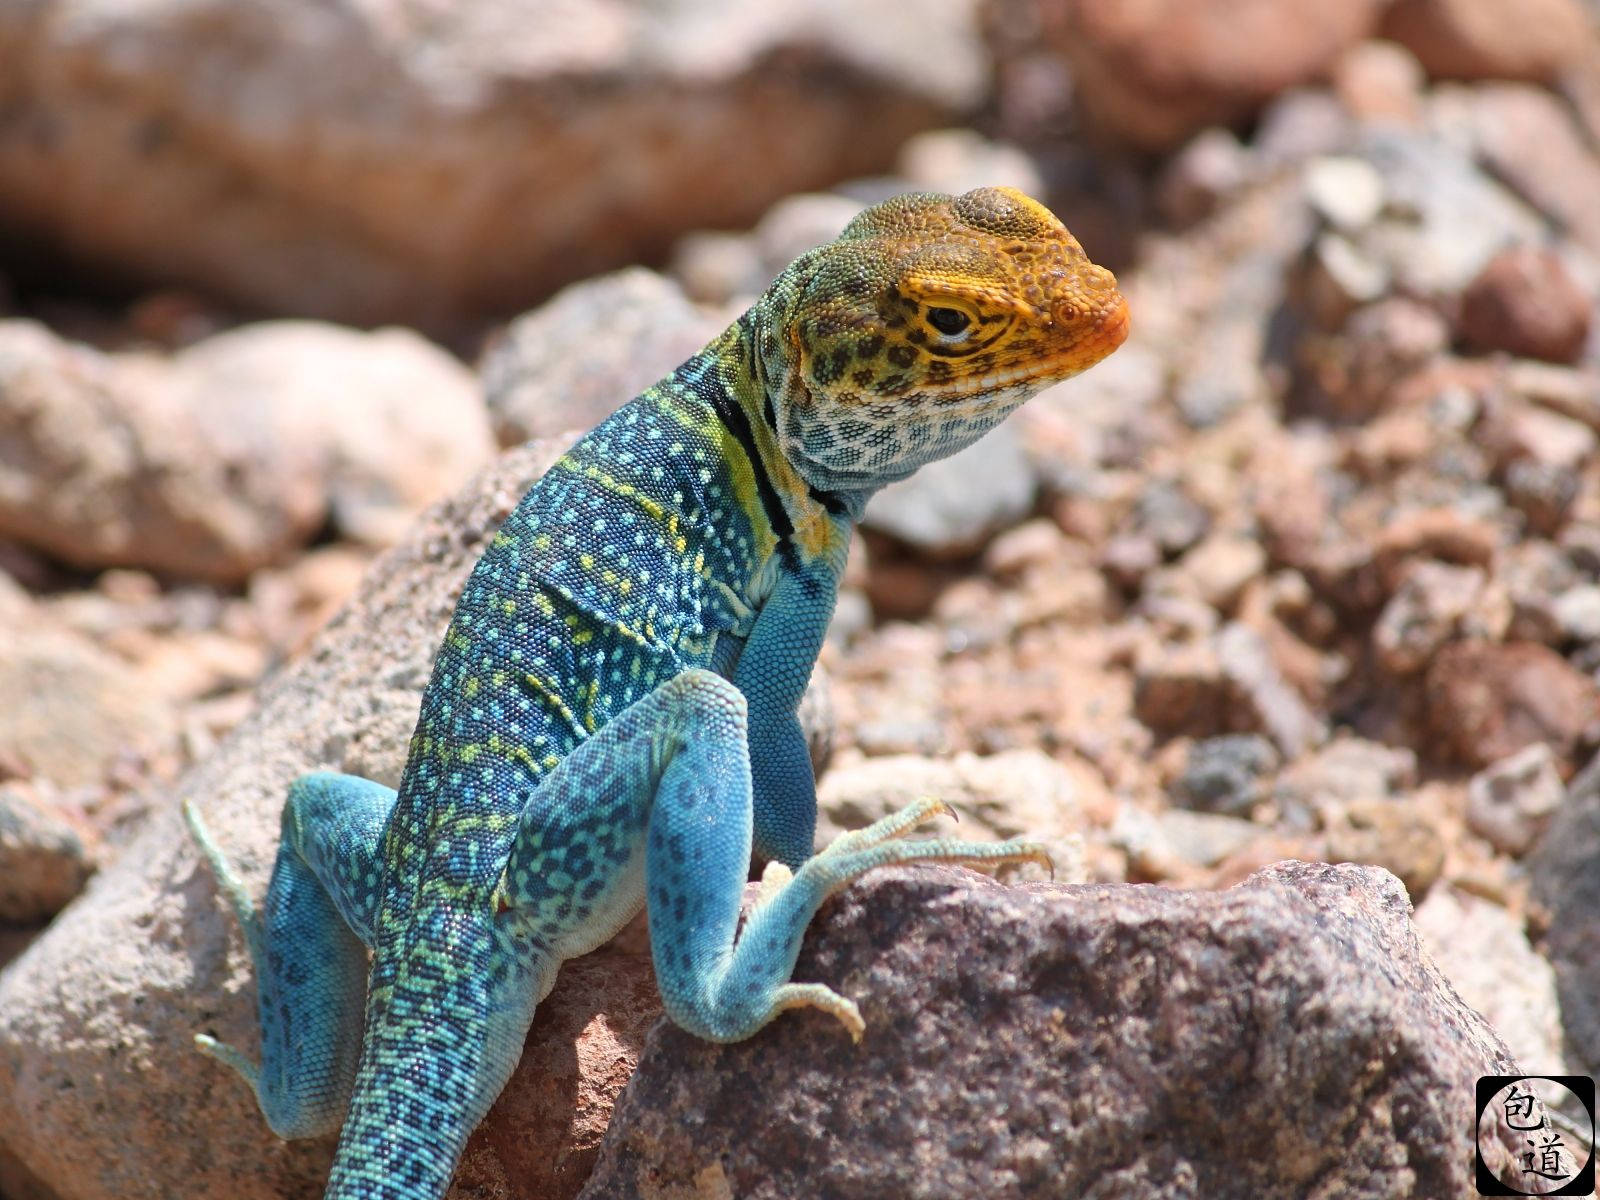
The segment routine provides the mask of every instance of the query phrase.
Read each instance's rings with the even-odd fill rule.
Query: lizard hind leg
[[[259,909],[205,826],[192,801],[183,812],[190,831],[239,920],[256,973],[262,1056],[259,1066],[243,1052],[204,1033],[195,1036],[196,1049],[232,1068],[249,1084],[272,1130],[285,1138],[316,1136],[336,1129],[344,1115],[354,1081],[365,995],[366,953],[377,908],[382,828],[396,797],[393,790],[355,776],[320,773],[300,777],[291,786],[284,806],[280,844],[266,899]]]

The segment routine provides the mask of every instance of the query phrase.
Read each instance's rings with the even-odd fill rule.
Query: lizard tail
[[[487,928],[463,929],[459,913],[450,928],[411,941],[380,1005],[369,1005],[374,1015],[365,1036],[357,1079],[325,1195],[327,1200],[436,1200],[445,1195],[469,1135],[487,1112],[517,1064],[539,990],[530,990],[530,981],[508,982],[504,957],[493,952],[494,938]]]

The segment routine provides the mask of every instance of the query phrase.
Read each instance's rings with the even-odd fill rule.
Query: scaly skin
[[[464,1143],[515,1067],[535,1005],[547,994],[560,962],[599,946],[647,903],[656,971],[667,1014],[688,1031],[720,1041],[743,1039],[788,1007],[820,1007],[860,1037],[856,1005],[821,985],[788,982],[806,925],[826,895],[873,866],[894,862],[1043,860],[1037,845],[899,841],[897,836],[944,808],[927,801],[813,853],[815,786],[796,712],[832,610],[853,522],[874,490],[971,443],[1034,393],[1099,361],[1126,337],[1127,309],[1114,283],[1043,206],[1010,189],[981,189],[962,196],[904,195],[861,213],[835,242],[801,256],[720,338],[580,440],[523,499],[473,570],[436,659],[398,793],[353,776],[309,774],[290,788],[277,864],[260,914],[191,808],[188,822],[241,920],[257,968],[262,1067],[203,1034],[196,1042],[247,1078],[272,1128],[286,1138],[343,1129],[326,1195],[344,1200],[434,1200],[446,1191]],[[734,938],[752,846],[770,865],[756,910]]]

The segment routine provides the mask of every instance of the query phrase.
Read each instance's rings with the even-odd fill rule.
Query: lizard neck
[[[776,407],[757,348],[758,309],[746,313],[679,371],[681,377],[715,408],[720,419],[738,443],[750,466],[763,515],[781,547],[787,543],[803,562],[833,556],[841,539],[848,541],[848,527],[858,519],[870,492],[827,492],[812,485],[783,452],[776,426]]]

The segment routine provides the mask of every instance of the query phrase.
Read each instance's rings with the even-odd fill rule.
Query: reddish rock
[[[1463,293],[1458,327],[1460,336],[1473,349],[1484,352],[1503,351],[1517,356],[1561,363],[1574,363],[1583,351],[1590,329],[1591,307],[1589,299],[1570,276],[1558,255],[1546,250],[1525,246],[1506,249],[1494,256]]]
[[[452,1189],[452,1197],[466,1198],[486,1194],[510,1200],[572,1200],[591,1173],[617,1097],[633,1072],[648,1031],[662,1013],[649,957],[605,951],[564,964],[553,993],[539,1006],[520,1061],[501,1096],[469,1142]]]
[[[1134,6],[1115,0],[1070,0],[1042,6],[1048,39],[1074,72],[1074,98],[1091,121],[1113,136],[1150,151],[1170,148],[1205,126],[1238,119],[1283,90],[1321,77],[1343,49],[1357,42],[1373,28],[1383,4],[1370,0],[1327,5],[1316,0],[1154,0]]]
[[[809,934],[794,977],[825,982],[860,1003],[867,1031],[858,1046],[820,1012],[786,1013],[751,1040],[719,1047],[658,1024],[618,1108],[583,1200],[737,1196],[742,1200],[911,1196],[1046,1200],[1087,1195],[1149,1198],[1469,1195],[1472,1155],[1461,1151],[1476,1076],[1517,1069],[1497,1035],[1461,1000],[1420,948],[1400,885],[1383,870],[1283,862],[1222,893],[1131,885],[1004,888],[967,871],[925,869],[875,872],[825,907]],[[1503,1127],[1484,1139],[1490,1165],[1506,1171],[1519,1142]]]
[[[1398,0],[1384,16],[1382,35],[1407,46],[1434,78],[1550,80],[1581,54],[1593,35],[1590,17],[1579,0],[1521,0],[1513,5],[1501,0]]]
[[[1499,531],[1493,523],[1453,507],[1437,507],[1416,510],[1387,522],[1377,533],[1373,551],[1373,557],[1385,590],[1391,592],[1399,586],[1410,563],[1415,559],[1432,559],[1459,566],[1485,568],[1489,566],[1499,540]]]
[[[1456,642],[1441,649],[1426,672],[1424,690],[1427,721],[1443,755],[1480,769],[1536,743],[1548,743],[1564,777],[1574,769],[1576,756],[1600,720],[1600,687],[1546,646],[1527,642],[1506,643]]]

